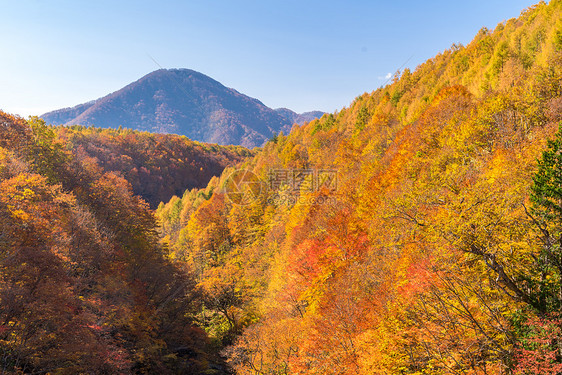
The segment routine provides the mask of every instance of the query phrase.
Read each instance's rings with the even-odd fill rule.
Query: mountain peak
[[[259,100],[252,98],[224,85],[208,76],[194,70],[182,68],[180,69],[160,69],[152,72],[119,90],[102,98],[70,108],[63,109],[47,113],[41,116],[47,123],[69,125],[77,124],[114,128],[121,126],[128,128],[159,133],[171,133],[183,135],[198,141],[226,144],[235,144],[250,147],[260,146],[280,131],[288,131],[298,117],[285,115],[266,106]]]

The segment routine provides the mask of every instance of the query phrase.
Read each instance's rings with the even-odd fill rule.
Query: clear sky
[[[412,68],[455,43],[467,44],[482,26],[494,28],[497,23],[519,15],[521,11],[539,0],[473,0],[469,1],[419,0],[380,1],[376,0],[184,0],[0,0],[0,109],[25,116],[42,114],[47,111],[72,106],[104,96],[159,68],[190,68],[201,72],[247,95],[257,98],[272,108],[287,107],[299,112],[313,110],[332,112],[348,105],[356,96],[385,84],[387,75],[403,66]]]

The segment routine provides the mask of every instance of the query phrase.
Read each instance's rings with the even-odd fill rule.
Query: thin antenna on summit
[[[148,53],[145,54],[161,69],[165,69]]]

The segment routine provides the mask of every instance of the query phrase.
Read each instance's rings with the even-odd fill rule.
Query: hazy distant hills
[[[249,147],[259,146],[280,131],[288,132],[294,123],[302,123],[321,116],[323,112],[310,112],[299,114],[285,108],[274,110],[266,106],[258,100],[247,96],[227,87],[205,75],[189,69],[162,69],[151,73],[117,91],[102,98],[70,108],[63,109],[47,113],[40,116],[48,123],[70,125],[77,124],[113,128],[121,127],[158,133],[171,133],[184,135],[194,140],[222,144],[231,144]]]
[[[296,123],[300,125],[305,124],[303,123],[309,122],[324,115],[324,112],[320,111],[312,111],[299,114],[289,109],[285,108],[279,108],[274,110],[283,117],[289,120],[292,124]]]

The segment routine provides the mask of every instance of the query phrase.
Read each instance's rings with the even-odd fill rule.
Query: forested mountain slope
[[[322,117],[268,142],[260,153],[240,167],[254,174],[238,175],[228,168],[204,190],[191,190],[158,208],[163,241],[170,244],[171,257],[190,265],[201,288],[207,293],[202,326],[224,350],[237,374],[520,374],[559,373],[562,367],[559,354],[562,331],[559,315],[562,302],[561,232],[562,134],[556,132],[562,119],[562,0],[551,0],[523,11],[520,17],[498,25],[495,30],[482,29],[468,46],[456,45],[414,69],[397,73],[390,85],[359,97],[346,109]]]
[[[155,134],[130,130],[118,130],[73,126],[71,127],[53,127],[59,139],[77,155],[94,158],[103,170],[120,173],[132,186],[134,193],[141,196],[155,209],[161,201],[167,201],[174,195],[182,194],[185,189],[204,188],[212,177],[220,175],[224,168],[229,165],[234,165],[256,153],[240,146],[221,146],[214,144],[206,144],[193,141],[183,136],[168,134]]]
[[[125,374],[129,373],[194,374],[209,370],[208,342],[205,334],[196,324],[195,317],[200,308],[201,295],[189,270],[178,261],[170,262],[167,249],[159,244],[154,216],[143,200],[133,194],[130,184],[117,174],[103,169],[94,158],[72,152],[53,130],[37,120],[26,121],[0,112],[0,368],[2,373],[33,374],[43,373],[58,374]]]
[[[143,131],[184,135],[194,140],[229,145],[241,145],[247,147],[260,146],[281,130],[290,131],[295,119],[299,120],[315,118],[314,112],[299,115],[291,111],[281,113],[266,106],[258,100],[247,96],[201,73],[188,69],[160,69],[149,74],[119,90],[102,98],[70,108],[62,109],[46,113],[41,116],[47,123],[55,125],[75,125],[107,127],[116,129],[120,126],[127,128]]]

